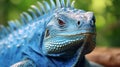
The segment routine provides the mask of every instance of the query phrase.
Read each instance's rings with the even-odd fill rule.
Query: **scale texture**
[[[94,49],[96,41],[96,37],[95,18],[93,12],[87,12],[83,10],[77,9],[74,8],[74,2],[76,1],[64,0],[56,0],[56,2],[55,2],[52,0],[50,0],[50,5],[48,2],[44,1],[42,3],[38,2],[37,1],[37,5],[39,5],[39,7],[37,7],[33,5],[32,4],[31,9],[28,9],[28,12],[24,12],[20,15],[21,17],[20,19],[8,22],[9,26],[7,27],[2,26],[4,25],[0,25],[0,67],[47,67],[100,67],[95,65],[98,65],[90,62],[85,59],[85,55],[89,53]]]

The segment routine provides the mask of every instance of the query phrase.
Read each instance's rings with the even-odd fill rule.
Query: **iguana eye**
[[[66,24],[62,21],[62,20],[58,19],[59,26],[60,24],[62,26]]]

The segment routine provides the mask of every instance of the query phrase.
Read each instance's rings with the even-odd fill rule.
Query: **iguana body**
[[[21,26],[18,28],[16,27],[20,25],[20,24],[9,23],[10,25],[9,30],[10,28],[12,32],[9,35],[8,32],[6,32],[4,33],[3,34],[4,31],[2,30],[0,42],[0,67],[8,67],[12,65],[12,67],[17,67],[15,66],[22,67],[31,67],[29,66],[36,67],[34,66],[41,67],[76,67],[74,66],[88,67],[93,66],[88,63],[84,56],[84,55],[90,52],[94,49],[95,45],[95,36],[96,38],[95,31],[95,20],[94,16],[92,12],[86,12],[82,10],[75,9],[73,6],[73,1],[71,5],[69,0],[66,1],[66,5],[64,1],[65,0],[56,0],[56,6],[55,3],[54,4],[53,0],[50,0],[51,4],[51,7],[48,3],[44,1],[44,3],[46,7],[46,9],[44,9],[40,2],[37,3],[41,6],[41,11],[39,11],[37,7],[33,6],[31,7],[35,9],[36,13],[36,15],[30,8],[29,12],[32,16],[32,17],[27,13],[24,12],[21,16],[22,26]],[[6,28],[2,27],[2,29],[6,30]],[[5,33],[7,34],[7,36],[5,36]]]

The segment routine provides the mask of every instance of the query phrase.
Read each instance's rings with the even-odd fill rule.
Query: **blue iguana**
[[[21,16],[20,20],[12,21],[8,21],[9,27],[5,27],[1,25],[0,38],[0,67],[47,67],[95,67],[91,62],[89,63],[85,58],[85,54],[87,54],[91,52],[94,49],[95,45],[96,34],[95,25],[95,18],[93,12],[87,12],[83,10],[77,9],[74,8],[74,0],[71,4],[70,0],[65,0],[67,1],[61,0],[56,0],[56,4],[53,0],[49,0],[51,4],[47,3],[49,2],[43,1],[43,4],[39,2],[38,1],[39,8],[33,5],[32,4],[32,9],[29,9],[28,12],[23,12],[21,15]]]

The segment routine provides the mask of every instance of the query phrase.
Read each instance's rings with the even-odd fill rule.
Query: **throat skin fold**
[[[81,48],[78,49],[79,52],[77,58],[76,62],[71,66],[73,67],[77,66],[76,65],[80,60],[81,59],[83,58],[84,52],[83,52],[85,48],[86,42],[87,44],[88,36],[86,36],[86,38],[83,43],[81,47]]]

